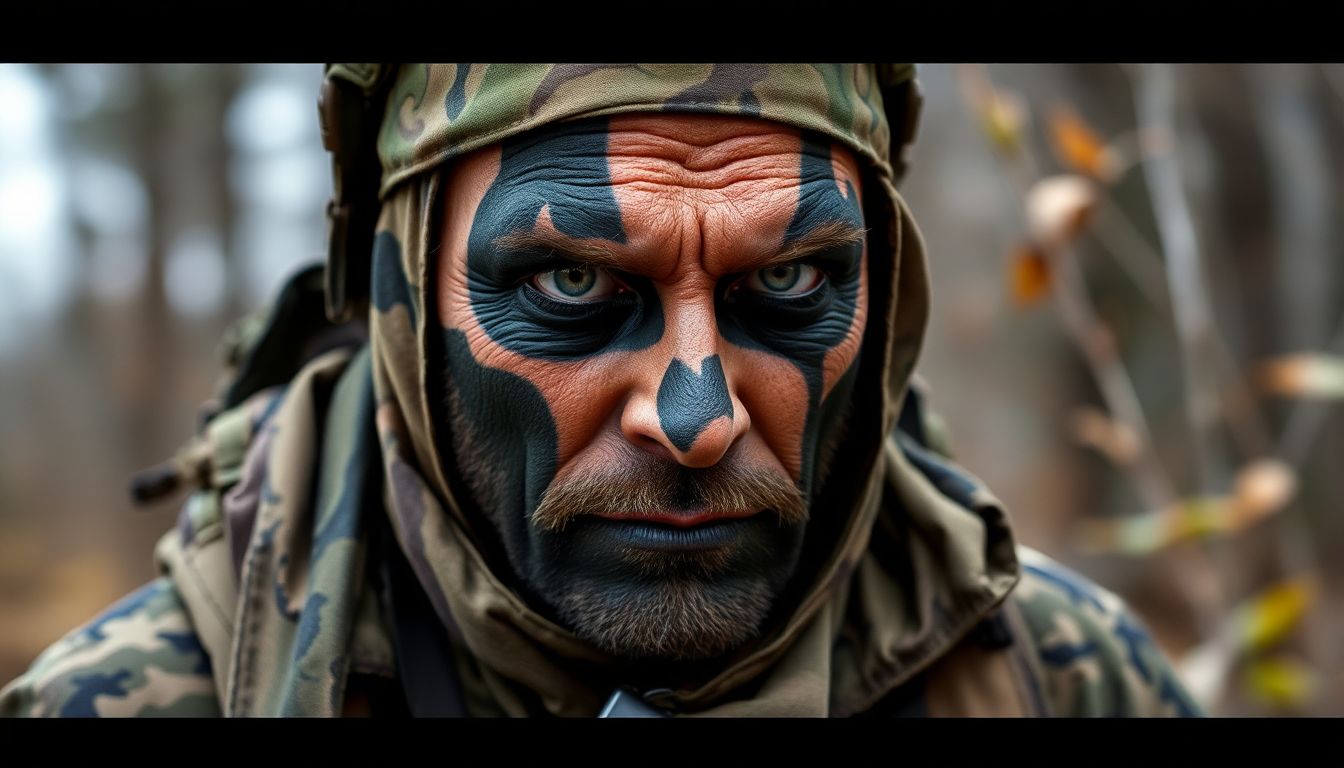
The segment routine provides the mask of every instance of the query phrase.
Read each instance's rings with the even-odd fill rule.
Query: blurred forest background
[[[1331,556],[1344,545],[1344,259],[1344,65],[934,65],[919,67],[926,105],[904,192],[930,249],[934,290],[933,319],[919,368],[959,459],[1003,499],[1022,539],[1128,598],[1199,699],[1215,714],[1344,714],[1344,559]],[[230,320],[264,305],[295,267],[324,257],[329,168],[316,125],[320,65],[0,65],[0,685],[19,674],[41,649],[153,575],[151,548],[177,516],[172,501],[136,509],[126,493],[131,474],[166,459],[187,438],[219,372],[219,341]]]

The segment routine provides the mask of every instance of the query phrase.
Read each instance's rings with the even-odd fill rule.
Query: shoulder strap
[[[382,600],[388,616],[395,655],[397,676],[404,694],[408,711],[412,717],[465,717],[464,701],[448,634],[416,577],[384,518],[377,535],[379,540]]]

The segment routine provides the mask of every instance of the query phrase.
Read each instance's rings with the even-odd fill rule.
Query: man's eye
[[[779,296],[796,296],[808,293],[819,285],[824,279],[824,273],[818,268],[808,264],[797,262],[793,263],[771,266],[751,273],[742,281],[741,285],[757,293]]]
[[[589,265],[571,265],[538,273],[531,278],[532,285],[548,296],[560,301],[571,302],[592,302],[612,297],[621,292],[622,286],[607,270]]]

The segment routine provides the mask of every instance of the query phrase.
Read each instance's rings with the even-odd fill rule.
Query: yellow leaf
[[[1255,697],[1274,706],[1291,707],[1300,706],[1313,697],[1318,687],[1317,675],[1306,665],[1290,658],[1282,657],[1256,660],[1249,665],[1246,671],[1246,684]]]
[[[1270,360],[1261,365],[1258,372],[1258,378],[1261,388],[1267,392],[1284,396],[1307,397],[1334,399],[1344,398],[1344,357],[1305,353],[1285,356]]]
[[[956,71],[964,99],[979,122],[981,128],[994,148],[1009,155],[1016,154],[1022,146],[1024,130],[1029,118],[1029,112],[1025,100],[1017,93],[995,88],[982,65],[960,65]]]
[[[1108,179],[1114,163],[1104,142],[1075,112],[1065,107],[1058,107],[1051,111],[1049,123],[1051,140],[1056,153],[1064,164],[1076,171],[1098,179]]]
[[[1267,504],[1269,493],[1280,494],[1279,490],[1264,491],[1266,498],[1251,503],[1264,506],[1251,507],[1236,496],[1204,496],[1182,499],[1165,508],[1133,515],[1117,520],[1100,520],[1087,524],[1086,543],[1094,551],[1111,551],[1135,555],[1145,555],[1187,540],[1236,532],[1280,509]]]
[[[1224,499],[1217,497],[1197,497],[1180,502],[1175,512],[1178,520],[1178,539],[1193,538],[1223,532],[1230,528],[1230,521],[1225,513],[1228,507]]]
[[[992,144],[1006,154],[1015,154],[1021,148],[1023,128],[1026,122],[1027,110],[1024,100],[1018,94],[1002,91],[992,91],[987,99],[983,113],[983,122],[984,128]]]
[[[1242,645],[1253,651],[1263,650],[1283,639],[1298,624],[1315,597],[1314,583],[1309,579],[1299,578],[1283,582],[1257,595],[1237,609],[1235,614]]]
[[[1015,303],[1020,307],[1030,306],[1040,301],[1048,294],[1051,283],[1051,274],[1048,262],[1038,250],[1030,245],[1017,247],[1011,258],[1010,269],[1010,290]]]

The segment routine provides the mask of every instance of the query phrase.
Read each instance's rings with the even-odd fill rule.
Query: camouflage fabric
[[[310,361],[284,388],[257,388],[214,419],[206,446],[212,470],[156,553],[176,604],[172,628],[191,627],[207,657],[217,712],[226,715],[335,715],[350,710],[352,680],[389,677],[396,664],[369,580],[369,531],[384,516],[450,638],[468,714],[594,716],[620,680],[619,663],[535,611],[486,561],[440,450],[443,423],[433,418],[431,374],[441,352],[430,346],[441,177],[429,171],[451,157],[550,121],[626,111],[674,110],[762,116],[824,133],[855,148],[870,163],[870,325],[862,356],[880,363],[881,377],[855,389],[854,429],[837,460],[865,475],[810,584],[794,606],[716,673],[693,688],[645,693],[650,702],[670,713],[690,716],[911,714],[1112,715],[1196,713],[1165,661],[1115,598],[1015,543],[1004,510],[984,487],[934,450],[929,418],[908,386],[928,318],[927,256],[911,214],[891,183],[886,130],[875,68],[718,65],[701,67],[406,65],[397,70],[379,146],[385,167],[383,208],[375,238],[368,345],[293,343],[293,357]],[[107,702],[177,700],[148,668],[182,669],[190,659],[165,640],[108,667],[131,639],[101,639],[81,629],[0,694],[0,705],[7,714],[58,714],[93,685],[76,681],[109,674],[125,683]],[[378,70],[343,64],[334,74],[366,83]]]
[[[389,95],[377,146],[383,167],[383,191],[450,159],[550,122],[640,111],[710,113],[757,116],[824,133],[856,150],[890,176],[890,132],[879,93],[879,84],[894,85],[914,75],[912,65],[772,64],[419,64],[399,67]],[[366,86],[383,76],[378,65],[336,65],[335,76]]]
[[[169,578],[159,578],[118,602],[87,625],[65,637],[42,654],[25,675],[0,693],[0,715],[79,717],[176,716],[217,716],[220,711],[211,674],[211,661],[195,633],[191,619]]]

